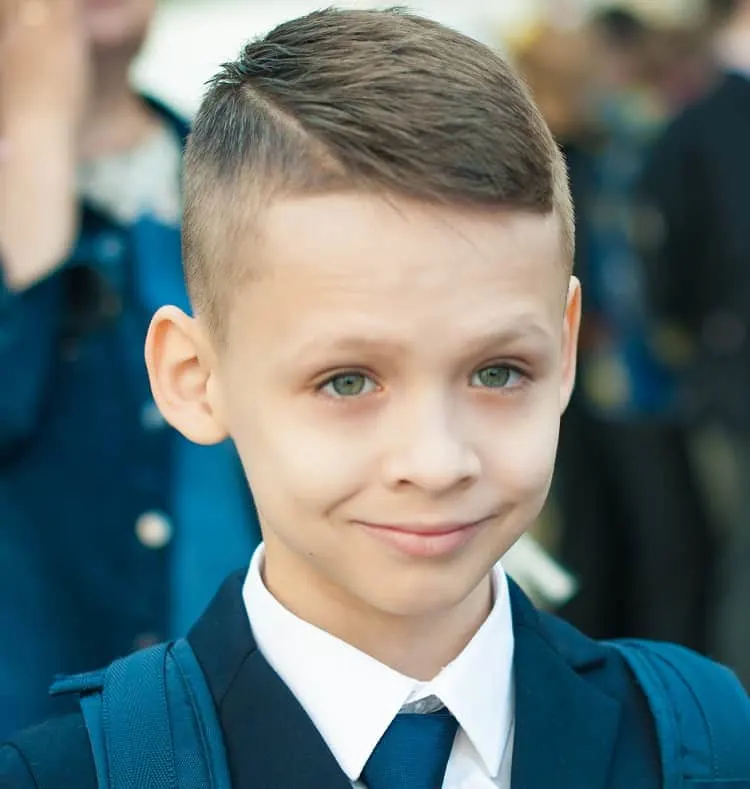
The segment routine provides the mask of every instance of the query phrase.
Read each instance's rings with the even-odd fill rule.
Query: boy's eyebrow
[[[337,334],[312,336],[291,352],[294,357],[301,357],[322,352],[353,353],[363,352],[390,353],[397,353],[406,351],[406,344],[389,336],[378,336],[373,332],[362,328],[362,335],[358,336],[351,333],[345,335]],[[473,338],[462,347],[471,353],[494,347],[530,341],[538,345],[547,344],[554,341],[553,333],[535,319],[523,319],[511,325],[491,330]]]

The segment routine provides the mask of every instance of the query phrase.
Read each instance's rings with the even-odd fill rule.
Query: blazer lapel
[[[257,649],[245,611],[241,593],[243,575],[230,578],[191,632],[188,638],[204,671],[218,710],[224,736],[233,789],[351,789],[351,785],[314,725],[294,696]]]
[[[243,574],[238,574],[227,581],[188,638],[204,671],[219,712],[234,789],[351,789],[350,783],[306,713],[256,647],[241,596]],[[606,656],[598,646],[562,625],[560,631],[552,634],[540,615],[512,581],[510,586],[516,646],[515,651],[516,722],[512,772],[512,789],[605,789],[620,724],[621,705],[586,679],[586,674],[602,664]]]
[[[225,733],[234,789],[351,789],[351,785],[312,722],[286,686],[256,649],[245,660],[231,692],[222,704],[221,719]]]
[[[511,597],[516,644],[515,653],[516,722],[512,772],[513,789],[602,789],[606,787],[620,722],[621,706],[616,700],[605,694],[584,678],[586,673],[603,662],[602,650],[571,630],[570,650],[545,631],[540,615],[515,584],[511,584]]]

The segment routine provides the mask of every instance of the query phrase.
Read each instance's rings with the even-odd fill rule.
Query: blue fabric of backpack
[[[656,724],[661,753],[663,789],[750,789],[750,698],[733,673],[692,651],[676,645],[635,640],[608,642],[623,656],[644,692]]]
[[[135,653],[116,661],[103,671],[66,677],[57,681],[50,690],[54,695],[74,693],[78,696],[91,743],[99,789],[231,789],[231,785],[221,729],[213,701],[202,671],[187,640],[180,639],[168,644],[161,644]]]
[[[187,641],[181,639],[170,644],[162,644],[118,660],[105,670],[61,679],[51,689],[54,694],[78,693],[93,752],[99,789],[231,789],[220,724],[203,674]],[[644,692],[656,723],[661,752],[663,789],[750,789],[750,699],[733,673],[690,651],[673,645],[631,640],[608,643],[623,656]]]

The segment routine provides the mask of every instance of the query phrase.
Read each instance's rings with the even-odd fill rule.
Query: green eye
[[[367,376],[361,373],[351,372],[337,375],[333,377],[320,389],[331,397],[340,398],[353,398],[367,393],[373,390],[374,386],[374,382]]]
[[[513,376],[518,376],[519,373],[507,366],[498,365],[483,368],[477,371],[472,378],[472,385],[487,388],[506,388],[513,382]]]

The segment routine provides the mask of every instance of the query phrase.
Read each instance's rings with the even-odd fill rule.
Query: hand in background
[[[80,23],[80,0],[0,0],[0,141],[0,254],[5,282],[13,289],[24,289],[52,272],[64,259],[74,241],[77,223],[75,184],[77,137],[89,89],[89,61],[87,47]]]

